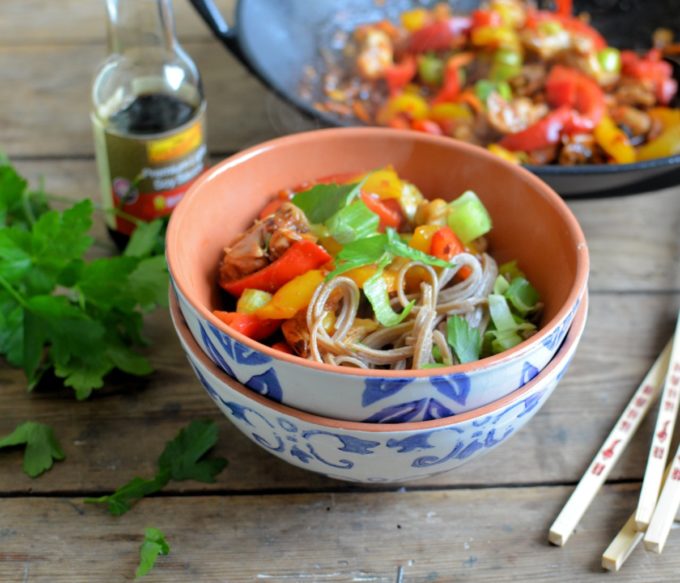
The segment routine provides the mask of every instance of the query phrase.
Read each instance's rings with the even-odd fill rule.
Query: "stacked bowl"
[[[412,480],[449,470],[503,443],[538,411],[562,377],[584,331],[587,308],[588,253],[581,228],[561,198],[535,176],[474,146],[423,134],[373,128],[324,130],[290,136],[259,145],[224,161],[198,179],[173,214],[167,235],[167,256],[173,290],[171,294],[173,322],[187,356],[200,381],[227,417],[254,442],[294,465],[340,479],[367,482]],[[516,259],[541,296],[544,306],[540,330],[518,345],[495,356],[462,365],[426,370],[367,370],[316,363],[271,348],[234,331],[211,312],[221,308],[217,274],[224,248],[246,229],[275,192],[325,176],[357,173],[390,165],[403,177],[418,186],[427,197],[454,198],[466,190],[475,190],[495,223],[488,237],[492,255],[500,262]]]

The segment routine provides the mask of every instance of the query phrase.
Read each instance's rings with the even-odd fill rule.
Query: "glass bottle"
[[[170,214],[192,182],[206,168],[207,150],[205,143],[205,102],[198,69],[176,40],[171,0],[107,0],[109,56],[100,66],[94,81],[92,93],[92,115],[97,163],[101,186],[101,193],[109,231],[117,244],[123,247],[134,228],[133,217],[147,221]]]

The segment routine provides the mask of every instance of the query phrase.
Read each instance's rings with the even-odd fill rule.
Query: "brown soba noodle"
[[[419,262],[411,261],[402,265],[397,274],[397,294],[391,301],[394,307],[404,309],[413,300],[417,300],[406,320],[393,327],[379,326],[362,338],[350,333],[357,328],[362,293],[356,283],[348,277],[338,276],[320,286],[313,296],[306,313],[306,321],[310,336],[309,345],[310,359],[317,362],[363,368],[387,368],[396,370],[419,369],[434,363],[433,346],[438,348],[444,365],[453,365],[459,362],[446,340],[446,317],[452,315],[459,315],[465,318],[470,327],[478,329],[482,336],[489,322],[488,299],[498,275],[498,267],[494,259],[484,252],[479,259],[470,253],[461,253],[455,257],[455,265],[438,273],[431,267]],[[406,294],[406,272],[416,267],[423,269],[429,280],[422,283],[418,293]],[[331,334],[326,329],[323,322],[331,310],[335,315],[335,325]],[[454,282],[455,274],[466,265],[472,272],[464,281]]]

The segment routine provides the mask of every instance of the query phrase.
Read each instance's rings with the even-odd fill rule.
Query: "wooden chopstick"
[[[676,452],[675,456],[668,469],[659,499],[644,537],[644,545],[647,550],[657,553],[661,553],[680,507],[680,445]]]
[[[658,414],[650,449],[635,517],[637,529],[643,531],[647,529],[658,500],[662,482],[662,478],[668,457],[670,444],[676,420],[680,398],[680,313],[674,336],[670,360],[663,387]]]
[[[564,507],[552,525],[549,532],[549,542],[561,546],[566,543],[575,528],[639,426],[642,420],[658,396],[668,368],[672,347],[670,340],[641,383],[612,430],[593,460]]]
[[[637,530],[635,522],[635,512],[628,519],[622,528],[604,552],[602,556],[602,567],[610,571],[618,571],[625,562],[632,552],[643,538],[644,534]]]
[[[602,567],[611,571],[618,571],[622,566],[646,534],[638,530],[635,521],[635,512],[633,512],[619,532],[604,552],[602,556]],[[671,469],[670,465],[666,469],[663,479],[665,484]]]

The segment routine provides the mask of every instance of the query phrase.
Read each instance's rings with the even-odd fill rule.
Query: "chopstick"
[[[637,528],[643,531],[647,529],[658,500],[662,482],[662,478],[668,457],[670,443],[673,433],[680,400],[680,313],[675,332],[669,365],[665,377],[659,410],[650,449],[635,517]]]
[[[637,389],[607,438],[576,487],[566,504],[550,528],[548,539],[552,544],[563,546],[567,541],[639,426],[642,420],[658,396],[667,371],[673,344],[670,340]]]
[[[668,469],[659,499],[644,537],[644,545],[647,550],[657,553],[661,553],[680,506],[680,445],[676,452],[675,456]]]
[[[638,530],[635,521],[635,512],[633,512],[619,532],[604,552],[602,556],[602,567],[611,571],[618,571],[622,566],[646,534]],[[668,466],[663,478],[665,484],[672,466]]]

